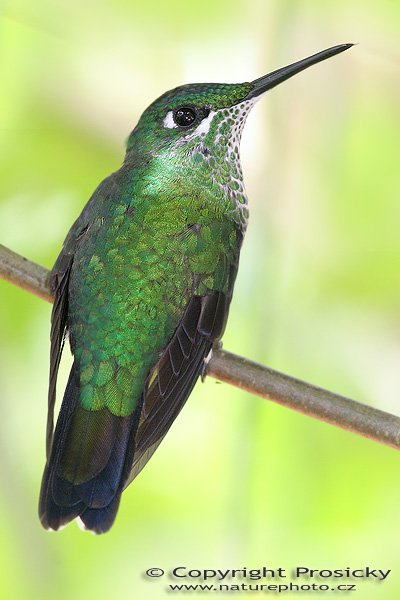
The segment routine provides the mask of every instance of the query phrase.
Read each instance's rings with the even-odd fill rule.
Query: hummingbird
[[[350,48],[353,44],[341,44],[279,69],[251,82],[235,84],[200,83],[180,86],[163,94],[145,110],[128,140],[123,166],[100,183],[67,235],[49,279],[54,298],[51,320],[46,460],[39,501],[39,518],[46,529],[58,530],[74,519],[85,529],[98,534],[108,531],[114,522],[123,490],[132,482],[156,450],[182,408],[225,329],[249,212],[239,153],[241,134],[249,111],[266,92],[306,68]],[[73,361],[55,429],[53,425],[57,375],[64,343],[68,335]]]

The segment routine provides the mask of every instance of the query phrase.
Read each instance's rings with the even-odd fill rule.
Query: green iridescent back
[[[191,296],[195,294],[202,295],[214,290],[228,293],[231,265],[237,261],[240,235],[234,223],[226,219],[209,190],[198,196],[184,194],[183,187],[179,194],[162,194],[148,186],[142,186],[140,195],[129,192],[138,185],[133,174],[125,169],[118,174],[120,194],[117,201],[109,203],[109,198],[104,198],[101,209],[85,234],[85,244],[77,248],[70,280],[70,335],[74,354],[80,376],[80,402],[86,410],[97,410],[105,406],[115,415],[126,415],[131,413],[142,391],[147,373],[171,337]]]

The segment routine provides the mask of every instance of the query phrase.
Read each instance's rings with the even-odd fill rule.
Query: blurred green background
[[[1,2],[0,18],[0,242],[50,268],[70,226],[100,180],[121,165],[125,140],[145,107],[162,92],[187,81],[245,81],[334,44],[351,41],[361,43],[348,52],[312,68],[273,91],[253,110],[243,136],[242,157],[251,215],[224,347],[292,375],[398,414],[400,381],[400,236],[399,115],[400,85],[400,1],[204,0],[200,3],[154,0],[143,2],[15,0]],[[44,460],[50,305],[0,281],[0,343],[0,585],[2,598],[168,598],[166,579],[147,581],[142,574],[149,567],[240,568],[309,566],[313,568],[373,567],[394,570],[386,583],[359,582],[359,599],[399,599],[400,460],[397,452],[210,380],[198,385],[165,441],[135,483],[125,493],[116,523],[109,534],[95,538],[72,525],[58,534],[42,531],[37,516],[37,501]]]

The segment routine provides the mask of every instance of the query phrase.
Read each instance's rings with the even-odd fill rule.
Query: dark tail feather
[[[44,472],[39,503],[39,514],[43,527],[56,530],[79,516],[86,528],[100,534],[107,531],[112,525],[116,515],[125,481],[129,473],[134,453],[134,437],[142,402],[139,402],[133,414],[126,417],[117,417],[105,409],[97,411],[86,411],[78,403],[79,389],[76,383],[75,369],[73,364],[65,393],[54,436],[50,457]]]
[[[52,492],[52,486],[54,470],[59,458],[61,450],[63,446],[68,428],[77,400],[78,390],[73,381],[74,377],[73,368],[71,370],[53,439],[51,455],[48,464],[46,464],[42,480],[39,502],[39,517],[44,528],[49,529],[57,530],[78,516],[84,507],[81,503],[64,506],[59,505],[54,502]]]
[[[57,505],[54,501],[50,489],[50,479],[51,471],[49,465],[46,465],[42,481],[42,483],[39,504],[39,516],[42,524],[45,529],[57,530],[61,528],[80,515],[85,508],[82,502],[69,507]]]
[[[80,514],[79,518],[85,529],[93,532],[99,534],[107,532],[111,527],[115,519],[119,505],[121,496],[121,490],[113,499],[110,504],[100,509],[95,509],[87,508]]]

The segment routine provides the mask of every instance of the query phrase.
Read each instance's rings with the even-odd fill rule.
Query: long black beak
[[[315,64],[342,52],[353,46],[354,45],[350,43],[335,46],[317,53],[311,56],[282,68],[276,70],[268,74],[253,81],[252,84],[254,86],[247,96],[246,100],[260,96],[260,95],[305,69]]]

